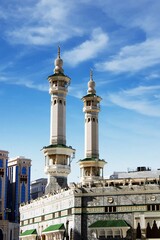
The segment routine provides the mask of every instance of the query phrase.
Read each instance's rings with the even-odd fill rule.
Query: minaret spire
[[[93,80],[93,69],[90,69],[90,80]]]
[[[63,65],[63,61],[60,56],[60,48],[58,45],[58,49],[57,58],[55,60],[55,64],[54,73],[57,74],[63,74],[64,72],[64,71],[62,67]]]
[[[58,46],[58,58],[60,58],[60,46]]]
[[[50,193],[58,190],[58,189],[67,187],[67,177],[71,170],[70,163],[74,155],[75,151],[71,146],[67,147],[66,144],[66,97],[68,90],[68,86],[70,83],[70,78],[64,74],[63,67],[63,61],[60,56],[60,48],[58,45],[58,52],[56,60],[55,58],[55,63],[54,74],[48,77],[48,79],[50,86],[49,92],[51,96],[51,109],[50,132],[50,145],[43,148],[43,150],[45,157],[45,172],[48,176],[48,183],[46,189],[46,193]]]
[[[88,83],[88,89],[87,93],[90,94],[95,94],[96,93],[95,86],[95,82],[93,80],[93,71],[91,68],[90,73],[90,79]]]
[[[85,114],[85,158],[79,161],[81,172],[81,182],[84,184],[90,183],[96,180],[99,180],[103,178],[103,168],[106,162],[102,159],[103,160],[99,159],[99,144],[98,137],[99,139],[98,126],[98,114],[100,110],[100,106],[99,106],[101,99],[100,97],[96,95],[95,84],[94,80],[93,79],[93,72],[94,71],[90,70],[90,79],[88,83],[88,86],[87,95],[82,98],[82,99],[84,103],[83,111]]]

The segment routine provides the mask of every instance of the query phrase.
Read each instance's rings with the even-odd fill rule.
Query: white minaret
[[[75,150],[70,147],[66,147],[66,95],[68,91],[68,87],[70,83],[70,78],[64,74],[63,67],[63,61],[60,57],[60,49],[58,46],[58,54],[57,58],[55,62],[54,74],[48,77],[49,82],[50,86],[49,92],[51,96],[51,111],[50,134],[50,145],[43,148],[43,150],[45,157],[45,172],[48,176],[48,183],[46,187],[46,193],[50,193],[58,190],[58,189],[67,187],[67,177],[71,170],[70,167],[71,160],[74,156]]]
[[[98,121],[98,114],[100,110],[100,103],[101,99],[100,97],[96,95],[95,84],[93,80],[93,73],[94,72],[90,71],[90,79],[88,83],[88,88],[87,95],[82,98],[82,99],[84,103],[83,111],[85,114],[85,159],[83,159],[79,161],[81,172],[81,181],[83,184],[90,183],[96,180],[99,180],[103,178],[103,168],[106,162],[102,159],[101,161],[99,158],[99,142]]]
[[[58,46],[58,55],[56,60],[55,61],[55,65],[54,74],[48,77],[48,78],[50,85],[49,93],[51,94],[51,120],[50,125],[51,123],[50,130],[50,144],[66,144],[66,95],[68,91],[68,86],[70,82],[70,78],[64,75],[64,72],[62,67],[63,65],[63,61],[60,57],[60,49]]]

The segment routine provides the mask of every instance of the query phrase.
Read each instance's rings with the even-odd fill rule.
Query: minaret
[[[92,183],[94,181],[99,180],[103,178],[103,168],[106,162],[102,159],[103,160],[99,159],[99,144],[98,140],[99,136],[98,129],[98,114],[100,110],[100,103],[101,99],[100,97],[96,95],[95,84],[93,80],[93,73],[94,72],[90,71],[90,79],[88,83],[88,88],[87,95],[82,98],[82,99],[84,103],[83,111],[85,114],[85,158],[79,161],[81,172],[81,180],[82,184]]]
[[[48,176],[48,182],[46,188],[46,193],[50,193],[59,190],[59,189],[67,187],[67,177],[71,170],[70,166],[71,160],[74,157],[75,151],[71,146],[67,147],[66,144],[66,96],[68,91],[68,87],[70,83],[70,78],[64,74],[63,68],[63,61],[60,56],[60,49],[58,46],[58,55],[55,62],[54,74],[48,77],[48,79],[50,86],[49,92],[51,96],[51,109],[50,132],[50,145],[43,148],[43,150],[45,157],[45,172]]]

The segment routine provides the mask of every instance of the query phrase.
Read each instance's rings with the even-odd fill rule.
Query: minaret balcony
[[[87,106],[83,107],[83,112],[89,112],[87,111],[94,112],[99,112],[100,111],[100,107],[98,106]]]
[[[50,86],[49,93],[52,94],[59,92],[66,93],[68,92],[67,87],[56,86],[54,87],[53,85],[51,88]]]
[[[54,145],[50,145],[46,147],[43,148],[43,151],[45,155],[46,156],[55,155],[53,154],[60,155],[58,154],[63,155],[70,156],[70,157],[74,156],[75,150],[76,149],[74,149],[70,146],[68,147],[64,145],[60,145],[56,144]]]
[[[68,175],[71,171],[71,167],[68,165],[63,165],[57,164],[55,165],[49,165],[45,166],[45,170],[44,168],[45,173],[55,174],[56,176],[56,174],[59,175],[59,173],[64,173]]]
[[[104,178],[101,176],[83,176],[82,178],[81,176],[81,181],[83,184],[97,181],[101,180]]]

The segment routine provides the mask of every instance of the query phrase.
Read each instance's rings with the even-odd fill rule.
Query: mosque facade
[[[45,193],[42,197],[30,201],[21,205],[20,210],[20,239],[23,240],[86,240],[92,240],[99,239],[103,240],[110,239],[160,239],[160,177],[157,175],[149,175],[144,177],[140,170],[137,175],[129,177],[105,179],[103,172],[106,161],[99,158],[98,128],[99,126],[98,116],[100,111],[100,105],[101,97],[96,94],[96,89],[91,70],[88,86],[87,94],[82,97],[85,122],[85,155],[84,159],[79,160],[80,176],[80,182],[76,184],[74,183],[68,184],[67,179],[68,175],[71,171],[71,162],[75,154],[75,149],[67,145],[66,140],[66,98],[70,82],[70,78],[64,74],[63,65],[63,61],[60,56],[60,49],[58,49],[58,55],[55,61],[54,74],[48,77],[50,87],[49,92],[51,96],[51,112],[50,135],[50,141],[49,145],[44,147],[43,151],[45,159],[45,172],[48,178]]]

